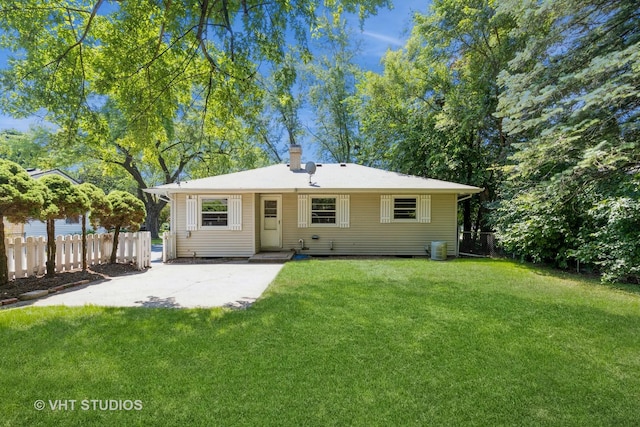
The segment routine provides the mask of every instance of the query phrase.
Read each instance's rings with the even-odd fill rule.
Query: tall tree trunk
[[[151,237],[155,239],[159,238],[159,230],[160,226],[159,221],[160,214],[163,208],[166,206],[167,202],[162,200],[156,200],[151,197],[142,197],[141,199],[145,205],[146,213],[147,215],[145,220],[146,230],[151,232]]]
[[[8,284],[8,260],[6,251],[5,240],[5,236],[4,217],[0,216],[0,286]]]
[[[472,206],[471,199],[466,199],[463,204],[463,234],[462,245],[465,250],[469,250],[472,246],[472,236],[471,232],[472,228]],[[466,183],[469,184],[472,182],[473,172],[473,166],[469,160],[466,165]],[[472,134],[469,138],[471,142],[473,139]]]
[[[112,250],[110,258],[110,263],[112,264],[116,264],[118,245],[120,231],[120,227],[116,226],[114,230],[114,234],[113,241]]]
[[[54,277],[55,273],[56,242],[55,241],[55,220],[51,219],[46,220],[47,240],[47,250],[46,273],[46,277]]]
[[[82,215],[82,271],[85,272],[87,271],[87,226],[86,228],[87,222],[87,215],[85,214],[86,215]]]
[[[471,201],[472,200],[468,199],[463,201],[463,233],[462,246],[466,252],[472,247],[472,236],[471,232],[472,224],[472,208]]]
[[[146,209],[147,215],[145,220],[146,230],[151,232],[151,238],[155,239],[159,238],[159,217],[162,207],[159,207],[157,203],[154,203],[150,205],[147,203]]]

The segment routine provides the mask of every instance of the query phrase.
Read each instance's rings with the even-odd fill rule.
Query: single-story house
[[[483,190],[478,187],[406,175],[354,164],[308,164],[306,168],[301,168],[301,147],[291,146],[289,165],[281,164],[229,174],[158,186],[145,190],[164,198],[170,203],[170,253],[177,257],[250,257],[260,252],[290,250],[311,255],[426,255],[432,241],[447,242],[447,255],[458,255],[458,201]]]

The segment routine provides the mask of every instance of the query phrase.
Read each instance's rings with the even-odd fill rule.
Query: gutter
[[[169,194],[222,194],[231,193],[246,194],[261,193],[265,194],[290,193],[296,194],[301,193],[309,194],[348,193],[413,194],[449,194],[466,195],[464,198],[457,201],[465,200],[474,194],[482,191],[482,188],[469,195],[469,189],[400,188],[346,188],[324,187],[300,187],[278,188],[191,188],[181,187],[168,189],[152,188],[142,190],[148,193],[155,194],[160,196],[169,197]]]
[[[470,199],[473,195],[474,194],[469,194],[465,196],[457,199],[457,201],[458,203],[462,201],[464,201]]]

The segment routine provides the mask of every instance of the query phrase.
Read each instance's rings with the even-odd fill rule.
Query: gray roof
[[[319,193],[334,192],[369,192],[390,191],[408,193],[417,192],[471,194],[481,192],[482,188],[450,182],[402,174],[350,163],[345,164],[318,164],[310,185],[309,175],[303,170],[291,171],[287,165],[281,164],[229,174],[158,186],[144,190],[148,192],[163,195],[174,193],[215,192],[280,192],[314,192]]]
[[[45,170],[45,171],[39,169],[31,168],[32,169],[27,169],[27,173],[34,179],[38,179],[44,176],[49,175],[57,175],[62,177],[66,179],[76,186],[79,182],[72,178],[68,175],[62,171],[58,169]]]

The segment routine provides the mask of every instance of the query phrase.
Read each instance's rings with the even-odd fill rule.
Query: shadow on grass
[[[179,308],[182,306],[176,302],[174,297],[162,298],[154,296],[147,296],[148,300],[135,301],[136,304],[140,304],[140,307],[153,308]]]

